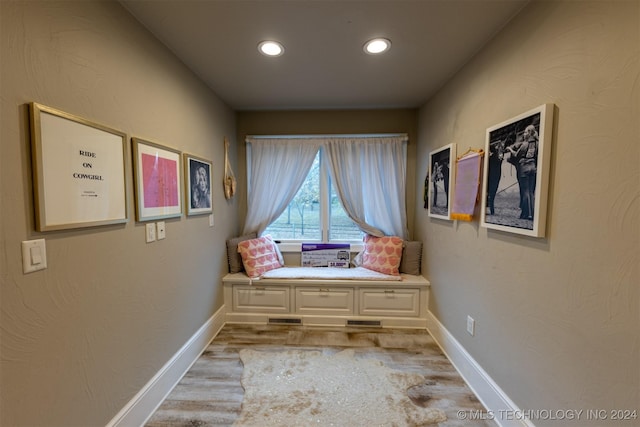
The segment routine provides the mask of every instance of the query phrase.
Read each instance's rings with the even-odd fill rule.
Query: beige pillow
[[[422,247],[422,241],[404,241],[402,256],[399,269],[401,273],[416,275],[421,275],[421,269]]]
[[[238,252],[238,244],[243,241],[257,238],[257,233],[253,232],[242,236],[230,239],[226,241],[227,251],[229,270],[230,273],[238,273],[244,271],[244,268],[241,255]]]

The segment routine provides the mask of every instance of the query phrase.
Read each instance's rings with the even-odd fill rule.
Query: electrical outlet
[[[145,227],[146,233],[146,242],[149,243],[154,242],[156,239],[156,227],[155,223],[147,223]]]
[[[476,335],[475,334],[475,321],[471,316],[467,316],[467,332],[472,336]]]

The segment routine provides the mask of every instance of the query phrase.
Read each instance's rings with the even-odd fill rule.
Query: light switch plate
[[[165,222],[163,221],[159,222],[157,222],[157,234],[156,236],[158,241],[166,238]]]
[[[22,244],[23,271],[25,274],[41,270],[47,268],[47,263],[45,239],[36,239],[38,240],[23,241]]]
[[[213,213],[209,215],[209,226],[212,227],[214,226],[214,215]]]
[[[146,233],[146,242],[149,243],[154,242],[156,239],[156,227],[155,223],[147,223],[145,227]]]

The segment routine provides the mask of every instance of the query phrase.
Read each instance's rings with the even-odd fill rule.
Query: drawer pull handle
[[[330,289],[326,288],[320,288],[320,292],[326,292],[326,293],[330,292]]]
[[[267,289],[264,287],[255,287],[254,289],[258,291],[264,291]]]
[[[394,294],[395,292],[395,290],[385,290],[384,292],[388,294]]]

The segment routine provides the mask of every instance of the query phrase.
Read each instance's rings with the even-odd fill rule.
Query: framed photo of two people
[[[456,144],[452,143],[435,150],[430,153],[429,158],[429,168],[426,182],[424,183],[429,187],[424,191],[428,194],[425,199],[430,217],[449,220],[451,219],[452,195],[455,174],[456,148]]]
[[[483,187],[481,217],[481,223],[483,227],[534,237],[545,237],[547,210],[547,200],[554,108],[554,104],[544,104],[487,129],[486,134],[483,176]]]

